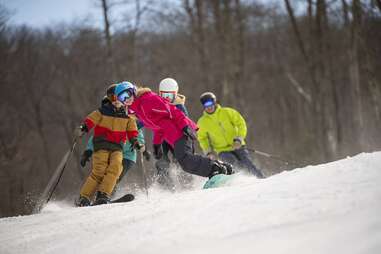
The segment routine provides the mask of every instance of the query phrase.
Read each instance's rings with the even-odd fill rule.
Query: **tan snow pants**
[[[99,150],[93,153],[92,165],[92,169],[91,173],[81,188],[80,195],[91,199],[93,195],[97,190],[106,193],[110,196],[122,171],[122,164],[123,156],[122,151],[117,151]]]

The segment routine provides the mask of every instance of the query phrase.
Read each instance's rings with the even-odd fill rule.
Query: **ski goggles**
[[[124,103],[125,102],[130,98],[132,97],[131,93],[128,91],[123,91],[122,93],[117,96],[117,98],[120,102]]]
[[[211,100],[206,101],[204,104],[203,102],[203,107],[206,108],[208,108],[213,106],[216,104]]]
[[[160,96],[163,98],[168,100],[172,102],[173,101],[174,101],[176,94],[176,92],[164,91],[160,91]]]

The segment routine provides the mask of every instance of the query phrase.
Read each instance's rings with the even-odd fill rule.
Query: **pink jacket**
[[[175,142],[184,136],[182,129],[186,126],[190,126],[194,130],[198,129],[197,125],[180,110],[158,95],[153,92],[148,88],[138,88],[138,94],[130,108],[143,123],[145,127],[151,129],[153,132],[153,144],[161,144],[164,140],[173,147]]]

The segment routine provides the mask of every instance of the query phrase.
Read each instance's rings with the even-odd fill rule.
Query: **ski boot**
[[[111,203],[111,199],[110,198],[106,193],[98,191],[96,194],[96,198],[94,203],[92,204],[94,205],[98,205],[107,204]]]
[[[234,173],[233,166],[230,164],[219,160],[215,160],[214,162],[213,160],[212,170],[210,176],[209,174],[209,178],[211,178],[215,175],[220,174],[230,175]]]
[[[78,207],[83,207],[90,206],[91,204],[90,200],[87,197],[81,196],[80,195],[79,200],[78,198],[75,202],[75,205]]]

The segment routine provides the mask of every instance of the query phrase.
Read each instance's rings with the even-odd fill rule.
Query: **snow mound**
[[[261,180],[239,174],[229,187],[204,190],[199,189],[172,194],[157,192],[151,189],[148,198],[144,193],[138,194],[135,201],[123,204],[117,204],[86,208],[67,208],[67,204],[53,203],[43,213],[35,215],[0,219],[0,253],[124,253],[216,253],[293,253],[381,253],[381,152],[373,152],[317,166],[310,166],[289,171]],[[200,179],[197,186],[203,186]]]

